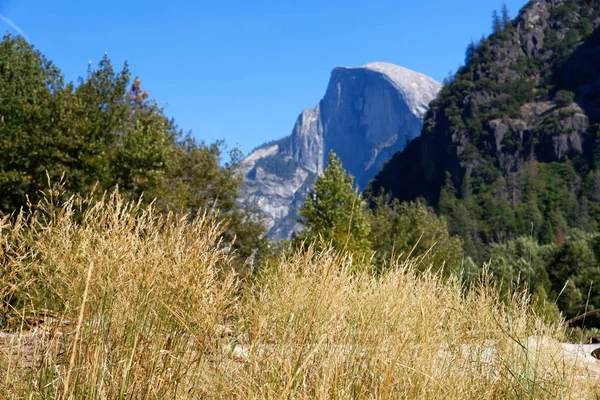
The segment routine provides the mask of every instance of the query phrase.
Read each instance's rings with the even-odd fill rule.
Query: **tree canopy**
[[[67,193],[89,194],[95,187],[98,194],[118,186],[122,196],[147,202],[157,199],[156,205],[163,211],[185,212],[193,215],[202,209],[217,212],[230,223],[225,239],[232,241],[241,256],[246,257],[266,246],[266,239],[262,225],[243,207],[238,194],[243,179],[237,172],[241,154],[234,148],[227,163],[223,161],[223,143],[206,144],[181,133],[172,119],[167,118],[162,107],[143,90],[140,79],[131,75],[127,63],[121,71],[116,71],[107,55],[77,83],[66,82],[59,69],[22,38],[6,35],[0,43],[0,176],[0,212],[8,214],[28,204],[35,206],[47,185],[58,182],[63,176]]]
[[[435,270],[443,269],[446,274],[460,271],[464,257],[461,240],[456,236],[449,235],[448,226],[446,220],[437,216],[421,202],[410,202],[400,203],[396,198],[390,201],[389,196],[380,195],[373,200],[374,204],[371,216],[371,236],[372,250],[376,252],[376,257],[380,265],[390,262],[396,257],[406,257],[410,256],[418,260],[421,269],[433,268]]]

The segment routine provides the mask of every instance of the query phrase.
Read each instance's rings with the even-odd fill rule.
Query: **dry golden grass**
[[[429,398],[433,399],[532,398],[598,398],[597,381],[574,362],[566,361],[556,345],[564,333],[556,327],[546,326],[530,312],[527,298],[516,294],[510,303],[502,303],[486,281],[467,292],[457,280],[446,280],[432,273],[414,273],[413,261],[404,261],[379,277],[353,265],[351,258],[334,252],[315,253],[311,250],[285,254],[274,260],[251,280],[240,279],[231,269],[233,253],[219,238],[224,226],[205,214],[188,223],[188,217],[160,216],[151,209],[123,202],[117,194],[100,201],[72,199],[57,207],[54,193],[39,213],[25,213],[0,223],[0,260],[3,300],[11,306],[5,310],[13,333],[0,336],[0,398],[154,398],[277,398]],[[44,325],[26,329],[33,316],[44,320]]]

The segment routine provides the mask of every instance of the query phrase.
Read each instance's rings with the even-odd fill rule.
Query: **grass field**
[[[330,252],[298,251],[280,255],[256,274],[242,278],[234,272],[235,253],[218,239],[225,226],[202,214],[192,222],[185,216],[160,216],[150,208],[123,202],[116,193],[100,201],[73,198],[62,203],[52,194],[38,211],[0,220],[0,261],[5,333],[0,336],[0,398],[62,398],[198,399],[209,398],[428,399],[599,398],[598,379],[577,360],[565,358],[558,343],[565,337],[561,326],[547,326],[530,311],[527,295],[516,293],[510,302],[501,302],[492,286],[485,281],[467,290],[456,279],[444,279],[432,273],[414,273],[413,261],[400,262],[381,275],[371,274],[368,268],[356,266],[348,255]]]

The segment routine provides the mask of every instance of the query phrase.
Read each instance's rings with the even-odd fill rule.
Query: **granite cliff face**
[[[318,175],[323,172],[328,154],[331,150],[339,155],[345,167],[354,177],[358,188],[362,190],[393,154],[403,149],[409,141],[419,135],[422,125],[422,120],[430,102],[441,88],[441,84],[422,74],[389,63],[372,63],[358,68],[340,67],[334,69],[324,97],[315,109],[305,109],[298,118],[291,135],[280,140],[260,146],[247,156],[242,166],[246,181],[244,197],[257,205],[265,215],[270,236],[275,239],[289,238],[292,232],[302,228],[298,223],[298,210]]]

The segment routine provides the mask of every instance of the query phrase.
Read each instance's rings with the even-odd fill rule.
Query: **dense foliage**
[[[480,262],[489,260],[498,277],[511,281],[520,280],[528,284],[532,292],[556,302],[563,313],[569,318],[599,306],[595,286],[600,279],[600,263],[586,241],[569,240],[564,245],[548,249],[547,245],[552,244],[565,232],[575,228],[588,232],[597,232],[600,219],[600,174],[597,161],[590,152],[574,153],[552,160],[544,146],[548,139],[574,130],[561,122],[576,113],[568,108],[576,99],[576,93],[561,88],[563,77],[557,73],[569,59],[575,44],[591,36],[590,21],[600,16],[600,7],[581,7],[573,1],[567,1],[553,8],[551,17],[558,22],[556,27],[546,29],[545,50],[554,56],[550,60],[542,58],[521,58],[511,68],[525,77],[511,80],[498,79],[501,72],[494,69],[498,61],[490,50],[508,37],[514,26],[510,25],[467,52],[467,66],[456,76],[452,85],[447,85],[432,107],[441,107],[449,118],[448,129],[468,131],[471,147],[460,155],[461,162],[468,166],[465,174],[458,179],[448,176],[440,192],[438,207],[441,213],[449,218],[451,233],[459,235],[463,240],[466,253]],[[484,128],[493,118],[522,118],[523,104],[534,101],[542,102],[551,100],[559,111],[543,116],[527,137],[519,137],[509,131],[503,139],[504,153],[522,154],[523,160],[518,166],[507,169],[500,156],[487,151],[490,132]],[[461,114],[454,114],[461,97],[469,97],[468,89],[473,83],[479,88],[483,85],[498,96],[498,100],[474,111],[465,106]],[[519,254],[523,236],[532,238],[529,254]],[[497,79],[476,79],[476,73],[491,66],[487,75]],[[556,32],[561,32],[562,40],[557,40]],[[453,182],[461,182],[457,189]]]
[[[242,256],[247,256],[266,245],[262,227],[250,218],[250,214],[238,205],[238,191],[242,178],[235,172],[240,159],[239,152],[233,151],[229,162],[223,164],[221,143],[206,145],[180,133],[173,120],[168,119],[161,108],[142,88],[139,78],[132,79],[127,65],[117,73],[106,55],[95,69],[90,68],[86,77],[79,80],[78,84],[66,83],[59,69],[20,37],[16,38],[6,35],[0,44],[0,199],[0,212],[9,214],[29,204],[35,207],[43,189],[64,179],[66,193],[102,193],[118,185],[121,194],[130,199],[138,199],[143,193],[146,204],[156,198],[161,211],[182,211],[194,215],[200,210],[212,210],[230,221],[225,238],[236,243],[235,247]]]
[[[600,289],[597,285],[600,279],[600,235],[596,233],[588,233],[578,230],[574,230],[565,236],[559,231],[554,243],[543,245],[529,237],[520,237],[504,244],[492,244],[489,249],[489,271],[507,288],[512,288],[528,286],[532,293],[557,305],[567,319],[573,318],[586,312],[600,308]],[[578,323],[597,326],[600,322],[596,314]]]
[[[399,260],[412,259],[419,270],[423,271],[432,269],[437,272],[442,270],[443,275],[463,272],[463,253],[461,240],[456,236],[450,236],[446,220],[435,215],[433,211],[420,202],[401,203],[383,195],[370,199],[374,203],[370,210],[366,208],[366,201],[355,191],[353,177],[346,172],[337,156],[331,151],[328,165],[323,175],[316,180],[314,190],[306,197],[304,205],[300,210],[300,222],[305,226],[305,230],[294,237],[295,244],[313,244],[319,249],[331,247],[337,250],[351,253],[367,260],[373,259],[378,270],[382,271]]]
[[[371,232],[370,239],[372,247],[379,265],[384,265],[398,257],[404,258],[411,257],[418,261],[419,270],[424,270],[432,267],[436,270],[443,269],[446,275],[451,272],[458,273],[462,271],[463,253],[461,240],[456,236],[450,236],[446,220],[437,216],[421,202],[410,202],[400,203],[397,199],[391,200],[383,195],[373,199],[374,205],[371,215]]]
[[[600,15],[600,6],[581,6],[576,0],[563,1],[551,9],[551,18],[555,25],[546,29],[546,39],[542,47],[551,57],[521,57],[509,67],[516,74],[511,78],[506,77],[507,71],[498,58],[499,49],[511,40],[516,24],[503,22],[502,28],[476,46],[471,45],[467,51],[466,66],[459,71],[451,85],[446,85],[431,107],[442,111],[447,119],[446,132],[465,132],[469,139],[465,149],[459,157],[462,173],[451,175],[439,193],[439,207],[442,213],[449,215],[451,231],[461,235],[470,254],[481,260],[483,244],[511,239],[521,235],[532,235],[545,244],[553,239],[557,229],[576,227],[587,230],[596,230],[599,220],[600,189],[596,162],[590,156],[591,152],[561,156],[549,155],[545,143],[561,134],[575,131],[561,122],[576,111],[567,108],[557,113],[546,113],[525,137],[517,136],[518,132],[510,129],[502,139],[502,153],[498,154],[488,143],[495,139],[489,128],[490,121],[500,118],[524,118],[523,104],[530,102],[542,102],[551,100],[558,109],[569,107],[575,99],[575,93],[559,88],[561,76],[557,73],[573,51],[575,44],[591,35],[591,22]],[[474,91],[488,92],[497,99],[482,106],[470,102]],[[511,157],[522,160],[511,163],[502,159]],[[563,40],[556,40],[558,31]],[[425,130],[433,130],[433,126],[426,126]],[[465,107],[463,99],[470,100]]]

